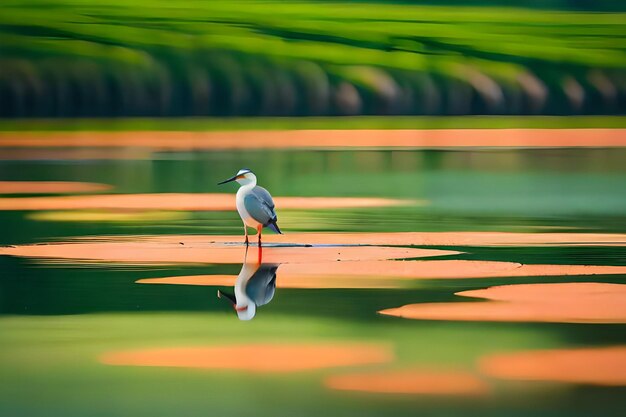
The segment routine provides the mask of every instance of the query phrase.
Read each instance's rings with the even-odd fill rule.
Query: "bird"
[[[245,245],[249,246],[248,231],[248,227],[256,228],[258,236],[258,245],[262,246],[262,229],[266,227],[279,234],[283,234],[277,223],[277,216],[275,210],[275,205],[271,195],[265,188],[257,185],[257,176],[249,169],[245,168],[238,171],[236,175],[217,184],[220,185],[235,181],[241,185],[236,195],[236,207],[244,225],[245,241]]]
[[[245,259],[240,272],[235,282],[234,289],[234,295],[229,294],[220,290],[217,291],[217,297],[226,299],[230,302],[237,313],[239,319],[244,321],[251,320],[256,314],[257,307],[268,304],[272,299],[275,293],[277,271],[279,264],[262,263],[262,256],[259,251],[258,263],[248,263]]]

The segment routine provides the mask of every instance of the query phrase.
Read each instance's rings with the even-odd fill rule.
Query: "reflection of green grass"
[[[2,345],[0,360],[0,414],[39,416],[61,415],[70,417],[89,415],[125,416],[217,415],[226,417],[243,415],[292,416],[296,409],[299,416],[320,416],[332,408],[332,415],[381,416],[393,409],[394,415],[413,415],[416,406],[432,415],[484,415],[489,412],[504,416],[522,393],[497,380],[486,379],[498,393],[485,404],[477,399],[348,395],[326,390],[322,384],[324,377],[348,371],[374,369],[402,369],[412,366],[429,369],[458,369],[476,373],[476,362],[482,355],[499,352],[569,346],[567,335],[581,334],[583,328],[591,339],[605,332],[595,332],[584,325],[529,325],[523,324],[419,322],[379,316],[370,321],[354,322],[336,317],[325,319],[305,317],[301,315],[265,314],[248,323],[240,323],[231,312],[202,314],[175,313],[137,314],[110,314],[40,317],[5,317],[0,320],[0,338]],[[389,365],[362,366],[288,374],[268,375],[240,372],[107,366],[98,363],[97,356],[112,350],[159,347],[194,346],[236,343],[285,343],[380,342],[393,344],[397,359]],[[564,391],[560,393],[556,405],[545,390],[542,396],[530,395],[528,407],[539,410],[548,405],[564,407],[571,398]],[[610,391],[596,391],[579,388],[575,395],[601,396],[605,409],[617,407],[622,397]],[[585,416],[585,411],[568,410],[568,416]],[[469,400],[474,412],[464,412]]]
[[[518,326],[514,328],[476,324],[417,323],[379,317],[376,322],[355,323],[332,319],[315,319],[299,316],[265,315],[249,323],[241,323],[232,315],[214,314],[114,314],[48,317],[6,317],[0,320],[1,347],[0,368],[4,382],[0,388],[0,411],[4,416],[18,410],[32,416],[62,414],[66,416],[85,415],[131,415],[197,415],[273,415],[287,415],[286,410],[297,407],[298,415],[319,416],[326,407],[332,407],[336,415],[358,408],[360,415],[380,415],[381,410],[375,399],[364,400],[370,407],[363,407],[364,399],[345,397],[324,390],[322,378],[342,371],[333,369],[274,376],[222,371],[197,371],[157,368],[112,367],[99,364],[96,357],[110,350],[152,347],[187,346],[236,343],[335,342],[373,342],[392,343],[398,360],[388,365],[353,367],[348,369],[392,369],[415,365],[433,368],[449,367],[471,371],[477,358],[485,353],[518,349],[559,346],[558,338],[539,327]],[[396,403],[397,410],[410,410],[410,404]]]
[[[375,116],[356,117],[259,118],[194,118],[160,119],[138,118],[102,120],[92,119],[71,119],[0,120],[0,131],[127,131],[156,130],[171,131],[222,131],[255,130],[331,129],[476,129],[536,128],[556,129],[569,128],[626,128],[626,116],[569,116],[565,117],[553,116],[455,116],[442,117],[410,116],[379,117]]]

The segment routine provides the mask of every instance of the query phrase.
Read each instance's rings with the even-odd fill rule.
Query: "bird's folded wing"
[[[271,207],[263,200],[259,196],[254,193],[250,193],[244,197],[244,205],[249,214],[253,219],[262,224],[265,225],[269,224],[270,220],[274,219],[276,216],[272,207]]]
[[[274,202],[270,193],[264,188],[260,186],[256,186],[252,189],[252,193],[265,203],[265,204],[273,210],[275,206]]]

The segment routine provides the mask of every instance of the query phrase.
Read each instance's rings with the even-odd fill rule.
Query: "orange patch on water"
[[[108,190],[112,188],[112,186],[105,184],[78,182],[50,181],[0,181],[0,194],[34,194],[77,193],[96,192]]]
[[[206,211],[222,211],[235,210],[235,194],[205,193],[160,193],[158,194],[121,194],[77,196],[35,197],[11,198],[0,198],[0,210],[53,210],[116,209],[167,210]],[[277,197],[273,200],[280,209],[327,209],[400,206],[405,205],[425,204],[425,201],[359,197]]]
[[[618,246],[626,246],[626,234],[596,233],[525,233],[503,232],[393,232],[389,233],[290,233],[286,235],[267,236],[269,242],[285,242],[318,244],[357,244],[380,245],[452,246],[531,246],[535,245],[544,246],[550,245],[561,246],[570,245],[593,246],[611,245]],[[235,237],[224,236],[227,241]]]
[[[335,344],[260,344],[148,349],[105,353],[99,360],[106,365],[173,367],[201,369],[246,371],[262,373],[281,373],[307,371],[326,368],[387,363],[394,360],[393,350],[387,345],[377,344],[349,344],[339,343]]]
[[[588,282],[580,283],[528,284],[497,286],[484,289],[459,292],[459,296],[484,298],[491,301],[469,303],[465,302],[412,304],[380,311],[381,314],[411,319],[433,320],[537,322],[580,323],[626,323],[626,285]]]
[[[147,131],[119,132],[6,132],[0,133],[0,146],[5,147],[136,147],[166,150],[213,149],[304,148],[372,147],[383,148],[393,147],[412,148],[521,147],[626,147],[626,129],[604,129],[600,128],[582,129],[518,129],[432,129],[374,130],[370,129],[350,130],[313,130],[190,132]]]
[[[446,279],[533,276],[610,274],[626,274],[626,266],[541,265],[522,265],[514,263],[491,261],[444,260],[438,261],[404,261],[385,260],[381,261],[360,261],[304,263],[293,263],[281,265],[278,271],[277,288],[396,288],[404,286],[409,279]],[[237,276],[225,275],[196,275],[141,279],[135,282],[145,284],[164,284],[214,286],[232,286]]]
[[[292,234],[285,236],[270,235],[264,238],[263,262],[281,264],[281,275],[295,277],[303,284],[316,286],[321,276],[336,276],[363,278],[361,286],[386,287],[395,285],[380,278],[425,279],[442,279],[537,276],[615,274],[626,274],[626,266],[548,265],[524,265],[510,262],[455,260],[389,261],[395,259],[434,257],[459,254],[455,251],[399,247],[377,246],[276,246],[268,242],[288,238],[292,241],[308,241],[308,234]],[[242,240],[240,236],[127,236],[78,238],[67,242],[0,247],[0,255],[8,255],[53,260],[70,260],[74,262],[110,262],[128,264],[222,263],[239,264],[244,260],[245,246],[231,243]],[[345,234],[338,237],[332,234],[316,236],[326,236],[329,242],[345,241]],[[351,280],[350,288],[355,287],[357,280]]]
[[[464,395],[479,396],[487,394],[489,390],[488,386],[481,380],[471,374],[463,372],[415,370],[404,370],[400,371],[385,371],[369,373],[358,373],[332,376],[325,379],[325,385],[329,388],[337,390],[358,391],[372,393],[401,394],[446,395]]]
[[[286,244],[364,245],[433,246],[582,246],[626,246],[626,234],[596,233],[524,233],[502,232],[402,232],[380,233],[292,233],[286,230],[284,235],[268,234],[263,235],[264,242]],[[243,239],[241,235],[163,235],[161,236],[132,236],[128,238],[147,240],[158,242],[183,242],[187,244],[213,242],[239,242]]]
[[[194,275],[192,276],[180,276],[157,278],[150,278],[140,279],[134,282],[142,284],[164,284],[183,285],[206,286],[233,286],[237,277],[236,275]]]
[[[491,355],[480,360],[480,370],[486,374],[495,377],[505,379],[531,381],[548,381],[609,386],[626,386],[626,346],[574,349],[532,351],[518,353]]]
[[[315,288],[315,289],[378,288],[396,288],[398,283],[388,279],[368,276],[356,277],[357,276],[323,275],[318,276],[312,275],[294,275],[282,272],[282,268],[288,267],[284,264],[279,270],[278,276],[276,282],[276,288],[306,289]],[[185,285],[210,286],[233,286],[238,276],[232,275],[197,275],[195,276],[178,276],[158,278],[148,278],[136,280],[136,283],[143,284],[162,284]]]
[[[359,262],[321,263],[310,265],[304,263],[287,265],[281,268],[281,274],[308,275],[343,275],[386,277],[391,277],[407,279],[448,279],[502,277],[549,276],[571,275],[626,274],[626,266],[553,265],[523,265],[518,263],[494,261],[442,260],[388,261],[364,260]]]
[[[9,255],[33,258],[68,260],[79,262],[111,262],[127,264],[154,264],[195,263],[240,264],[245,256],[245,247],[241,245],[231,245],[211,243],[182,244],[175,239],[168,242],[153,240],[138,241],[119,239],[121,240],[81,241],[7,247],[0,247],[0,255]],[[357,246],[345,247],[320,246],[314,247],[263,247],[263,262],[270,263],[324,262],[415,258],[455,254],[459,252],[441,250],[394,247]]]

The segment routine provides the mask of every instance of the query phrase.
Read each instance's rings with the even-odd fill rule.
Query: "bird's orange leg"
[[[262,231],[263,225],[259,225],[257,226],[258,238],[258,246],[261,247],[262,245],[262,241],[261,237],[262,235]]]

